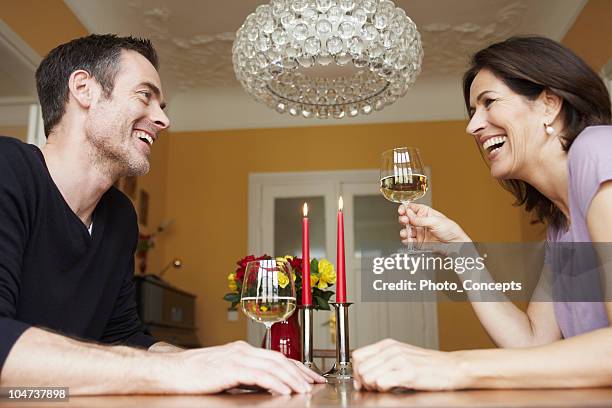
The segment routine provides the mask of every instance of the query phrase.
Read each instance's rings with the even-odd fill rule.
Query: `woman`
[[[463,81],[465,102],[470,115],[467,132],[473,136],[490,166],[491,176],[497,178],[525,207],[548,226],[547,242],[612,242],[612,135],[610,97],[601,79],[574,53],[552,40],[538,37],[512,38],[476,53]],[[589,386],[612,385],[612,328],[608,328],[612,305],[599,302],[532,302],[525,313],[510,302],[472,302],[473,306],[481,322],[497,345],[508,349],[447,353],[422,349],[388,340],[355,351],[354,358],[357,387],[385,390],[395,387],[426,389]],[[404,240],[416,240],[416,229],[428,242],[471,242],[468,235],[453,221],[427,206],[411,205],[407,215],[402,206],[399,211],[401,223],[424,228],[403,230],[401,235]],[[546,284],[543,279],[536,290],[549,290],[541,287]]]

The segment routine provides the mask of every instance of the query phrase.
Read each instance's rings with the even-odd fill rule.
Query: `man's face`
[[[92,159],[95,164],[115,177],[143,175],[149,171],[149,156],[151,147],[159,132],[169,126],[169,119],[163,111],[164,104],[159,75],[156,70],[146,58],[137,52],[124,50],[121,55],[119,71],[116,76],[113,91],[109,99],[102,95],[91,104],[85,126],[85,131],[88,142],[92,148]]]

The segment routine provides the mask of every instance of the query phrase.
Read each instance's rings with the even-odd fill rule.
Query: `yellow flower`
[[[280,287],[284,289],[289,283],[289,279],[287,275],[285,273],[281,272],[279,272],[278,275],[278,282]]]
[[[262,312],[266,312],[268,309],[268,307],[263,305],[261,307],[260,305],[260,309]]]
[[[237,291],[236,275],[234,271],[233,273],[230,273],[227,277],[229,290],[230,289],[232,292]]]
[[[283,257],[277,257],[275,258],[277,265],[278,269],[281,271],[286,272],[287,268],[291,268],[290,263],[289,265],[289,260],[293,258],[292,256],[287,256]]]
[[[311,287],[315,287],[319,279],[318,275],[314,274],[311,274],[310,279],[311,283]]]
[[[317,285],[318,288],[322,290],[324,290],[328,286],[327,282],[323,281],[324,280],[319,280],[318,284]]]
[[[327,284],[332,284],[336,283],[336,273],[333,265],[329,261],[325,259],[321,259],[318,264],[320,276],[320,282],[323,281]]]
[[[276,257],[275,259],[277,263],[283,264],[287,263],[295,257],[288,255],[287,255],[283,257]]]

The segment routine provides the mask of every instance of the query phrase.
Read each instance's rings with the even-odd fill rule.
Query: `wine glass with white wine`
[[[424,167],[418,149],[413,147],[401,147],[388,150],[382,153],[382,159],[380,173],[380,190],[383,196],[389,201],[402,204],[407,212],[408,210],[408,204],[421,198],[426,194],[428,187],[428,182]],[[410,253],[420,249],[420,243],[416,242],[416,248],[412,245],[413,241],[408,241],[407,248]],[[407,224],[406,229],[409,237],[411,234],[411,227]],[[418,239],[419,234],[416,234]]]
[[[271,350],[271,328],[274,323],[286,320],[296,310],[296,294],[293,271],[289,262],[283,259],[254,260],[247,264],[242,287],[241,300],[241,306],[244,313],[250,318],[256,322],[265,324],[266,329],[266,349]]]

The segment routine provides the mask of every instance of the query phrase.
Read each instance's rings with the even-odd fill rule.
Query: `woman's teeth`
[[[490,153],[491,153],[500,149],[507,140],[507,136],[499,136],[491,138],[490,138],[486,140],[483,144],[483,148]]]

